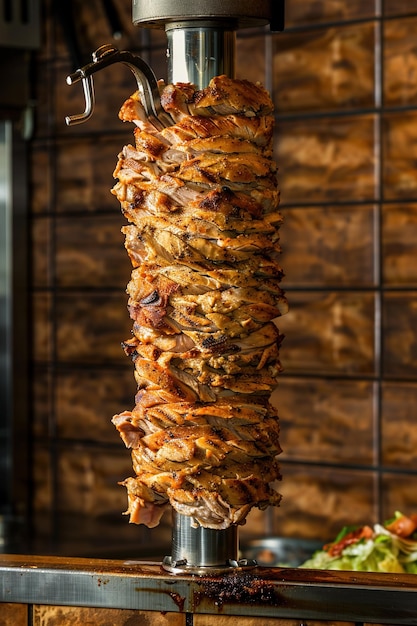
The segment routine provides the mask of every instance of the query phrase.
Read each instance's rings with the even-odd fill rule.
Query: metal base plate
[[[258,566],[257,561],[249,559],[230,560],[222,566],[223,565],[209,566],[199,566],[187,565],[186,560],[178,561],[173,560],[171,556],[165,556],[162,563],[162,568],[173,574],[191,574],[201,576],[206,576],[222,574],[233,571],[252,569]]]

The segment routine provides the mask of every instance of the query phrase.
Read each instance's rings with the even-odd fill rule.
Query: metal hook
[[[78,124],[88,120],[92,115],[94,109],[95,103],[95,96],[94,91],[93,80],[92,76],[83,76],[81,77],[85,100],[85,110],[83,113],[65,117],[65,121],[68,126]],[[77,81],[73,80],[68,75],[66,83],[70,85]]]
[[[170,115],[165,112],[161,104],[157,81],[153,72],[149,65],[139,57],[134,55],[128,51],[120,51],[109,43],[97,49],[92,55],[93,61],[67,77],[67,83],[71,85],[81,80],[83,85],[86,107],[84,113],[65,117],[67,125],[82,123],[91,117],[95,102],[92,74],[101,69],[117,62],[121,62],[128,66],[135,76],[143,107],[150,122],[159,130],[172,125],[174,122]]]

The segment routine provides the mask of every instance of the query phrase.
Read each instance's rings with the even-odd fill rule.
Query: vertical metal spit
[[[143,27],[165,29],[167,37],[167,75],[169,83],[188,82],[195,84],[199,89],[205,88],[213,77],[223,74],[233,78],[235,74],[235,50],[236,30],[240,28],[265,26],[269,24],[272,31],[282,31],[284,26],[284,0],[171,0],[133,0],[133,24]],[[191,571],[195,573],[232,567],[251,565],[239,559],[238,526],[232,526],[224,530],[217,530],[194,526],[192,518],[179,514],[173,511],[172,555],[164,558],[163,566],[171,572]]]
[[[206,21],[202,24],[196,25],[195,21],[184,21],[166,25],[168,71],[167,75],[169,83],[188,82],[193,83],[201,89],[208,85],[212,77],[224,74],[234,78],[235,71],[235,43],[236,35],[234,30],[217,21]]]

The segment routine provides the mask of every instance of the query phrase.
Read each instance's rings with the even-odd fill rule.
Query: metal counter
[[[300,620],[340,620],[360,623],[417,624],[417,577],[413,575],[378,574],[349,572],[316,571],[293,568],[244,568],[219,576],[168,575],[159,562],[128,561],[11,555],[0,555],[0,602],[146,610],[152,611],[252,616],[274,618],[294,618]]]

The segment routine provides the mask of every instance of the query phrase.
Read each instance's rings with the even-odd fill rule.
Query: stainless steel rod
[[[167,55],[168,83],[191,83],[200,89],[205,88],[213,77],[223,74],[233,78],[235,74],[235,49],[236,37],[235,30],[220,22],[212,23],[191,21],[169,22],[165,27],[168,42]],[[238,539],[238,526],[233,526],[222,531],[193,525],[193,518],[173,512],[172,551],[168,566],[174,570],[178,567],[187,569],[212,568],[230,568],[230,563],[238,561],[239,544]]]
[[[172,553],[171,558],[174,563],[186,565],[188,567],[227,567],[230,561],[238,561],[238,526],[232,526],[223,530],[216,530],[199,526],[193,527],[193,518],[173,512],[173,530]]]
[[[207,87],[212,78],[223,74],[231,78],[235,78],[236,29],[272,24],[273,16],[282,16],[276,23],[279,27],[283,22],[283,0],[209,0],[132,0],[132,16],[134,24],[151,28],[165,28],[167,39],[167,73],[168,83],[193,83],[199,90]],[[193,568],[222,568],[238,563],[238,526],[232,526],[223,530],[216,530],[193,525],[193,518],[173,512],[172,555],[164,560],[164,564],[169,571],[177,571],[178,567]]]
[[[168,83],[189,82],[194,84],[200,89],[205,88],[213,77],[223,74],[233,78],[235,74],[235,44],[236,36],[235,31],[217,27],[185,24],[179,23],[172,23],[166,26],[168,45],[167,51],[168,67]]]

